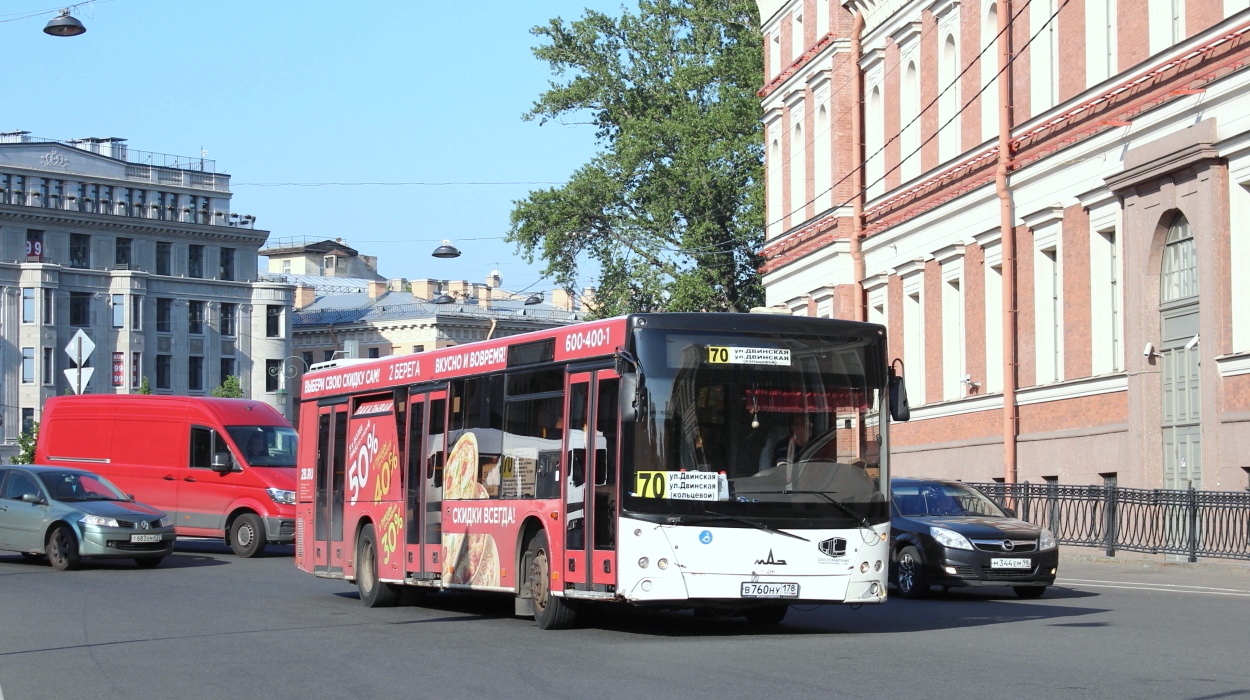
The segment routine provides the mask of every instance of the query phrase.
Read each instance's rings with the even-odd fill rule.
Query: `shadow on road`
[[[214,538],[179,538],[175,544],[175,552],[189,552],[210,555],[220,555],[231,558],[235,557],[232,550],[223,540]],[[268,544],[263,551],[257,558],[269,558],[294,557],[294,545],[288,545]]]
[[[864,606],[857,609],[845,605],[793,606],[781,625],[754,626],[740,617],[697,614],[690,611],[645,609],[621,605],[586,606],[581,611],[578,627],[585,629],[653,636],[688,638],[709,637],[874,634],[886,634],[975,627],[1030,621],[1050,621],[1054,626],[1097,627],[1107,623],[1076,621],[1083,617],[1108,612],[1103,608],[1074,606],[1068,601],[1097,595],[1053,587],[1045,595],[1066,602],[1060,606],[1043,600],[1019,600],[1011,593],[951,593],[917,601],[893,599],[881,606]],[[400,604],[449,614],[394,622],[390,624],[417,624],[441,622],[465,622],[511,619],[522,625],[535,625],[532,619],[514,616],[514,600],[508,596],[451,591],[419,591],[407,588]],[[334,592],[335,597],[357,601],[356,591]]]

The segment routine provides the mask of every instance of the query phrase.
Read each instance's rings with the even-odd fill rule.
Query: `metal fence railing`
[[[1250,560],[1250,492],[1121,488],[1117,487],[1044,484],[1026,484],[971,483],[1000,505],[1013,509],[1019,518],[1050,529],[1061,544],[1103,548],[1109,557],[1119,550],[1157,554],[1185,555],[1191,563],[1200,557]]]

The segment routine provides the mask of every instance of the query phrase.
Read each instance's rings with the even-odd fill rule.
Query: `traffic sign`
[[[96,347],[94,343],[83,329],[79,329],[71,339],[65,350],[75,365],[81,366],[85,363],[86,359]]]
[[[63,370],[66,377],[75,393],[80,394],[89,382],[94,372],[94,368],[88,367],[77,367]]]

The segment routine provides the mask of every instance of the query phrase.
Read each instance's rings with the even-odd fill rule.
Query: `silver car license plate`
[[[132,534],[130,537],[130,543],[155,543],[161,541],[161,535],[157,534]]]
[[[797,598],[799,593],[799,583],[753,582],[742,582],[741,587],[741,597],[746,598]]]
[[[991,569],[1007,569],[1026,570],[1031,569],[1032,565],[1031,560],[1027,558],[991,558]]]

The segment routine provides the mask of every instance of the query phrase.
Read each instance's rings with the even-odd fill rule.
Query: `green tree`
[[[17,440],[19,448],[18,454],[12,457],[10,461],[14,464],[31,464],[34,462],[35,446],[36,446],[39,424],[35,421],[29,431],[24,430],[18,435]]]
[[[569,23],[557,18],[531,31],[546,42],[533,50],[562,82],[553,81],[524,118],[542,123],[589,118],[596,128],[601,151],[560,187],[534,191],[514,204],[508,238],[528,261],[544,260],[544,273],[565,289],[576,290],[580,263],[590,257],[601,266],[596,293],[596,315],[607,316],[634,311],[741,311],[763,302],[757,251],[763,242],[762,126],[757,91],[763,72],[762,41],[755,0],[640,0],[637,15],[625,11],[618,19],[589,9],[582,19]]]
[[[146,375],[144,375],[141,380],[141,384],[135,393],[142,395],[152,395],[152,390],[149,381]]]
[[[212,390],[210,394],[214,397],[229,398],[244,398],[244,394],[237,377],[233,375],[229,375],[223,380],[222,384]]]

